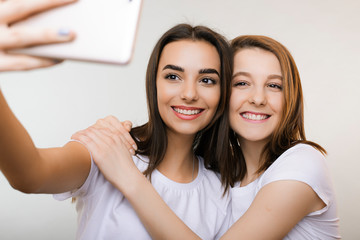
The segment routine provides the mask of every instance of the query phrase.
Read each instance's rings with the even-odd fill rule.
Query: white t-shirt
[[[74,192],[70,192],[54,195],[55,199],[62,200],[72,197],[76,197],[76,208],[78,212],[78,222],[77,239],[89,240],[114,239],[152,239],[139,219],[136,213],[126,198],[110,183],[106,180],[92,160],[91,169],[89,175],[82,187]],[[152,184],[156,190],[167,204],[184,223],[203,239],[213,239],[218,238],[225,232],[231,218],[228,213],[230,205],[229,197],[222,197],[223,192],[223,188],[217,175],[204,167],[203,159],[199,157],[199,167],[198,176],[190,183],[178,183],[171,180],[156,170],[152,173],[151,179]],[[140,171],[144,171],[148,165],[148,158],[143,156],[134,156],[133,159]],[[157,221],[155,215],[153,221]]]
[[[311,213],[304,217],[288,234],[284,239],[288,240],[292,239],[297,240],[308,239],[310,240],[319,239],[323,240],[328,239],[339,239],[339,219],[337,215],[337,206],[326,160],[321,153],[311,146],[306,144],[299,144],[287,150],[258,178],[246,186],[240,187],[240,183],[231,189],[232,207],[232,223],[236,222],[248,209],[255,197],[262,187],[269,183],[280,180],[293,180],[303,182],[309,185],[326,205],[323,209]]]

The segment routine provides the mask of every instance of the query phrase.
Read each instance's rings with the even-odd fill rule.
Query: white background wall
[[[360,73],[360,13],[360,0],[319,0],[315,1],[307,0],[298,1],[288,0],[184,0],[180,1],[160,0],[144,0],[143,8],[134,57],[130,65],[123,67],[69,61],[50,69],[29,72],[0,74],[0,85],[12,109],[29,132],[38,147],[63,146],[75,131],[85,128],[100,118],[110,114],[114,115],[121,119],[130,119],[136,124],[145,123],[147,116],[144,88],[144,79],[147,60],[155,43],[162,33],[175,24],[182,22],[207,25],[222,33],[229,38],[244,34],[256,34],[267,35],[280,41],[291,51],[298,65],[301,74],[306,106],[305,119],[308,138],[319,143],[328,150],[328,161],[332,174],[339,204],[339,213],[341,220],[341,231],[344,239],[360,239],[359,223],[360,209],[360,182],[357,175],[360,164],[358,152],[360,141]],[[58,202],[48,195],[27,195],[13,190],[1,173],[0,175],[0,239],[74,239],[76,228],[76,216],[75,205],[68,201]]]

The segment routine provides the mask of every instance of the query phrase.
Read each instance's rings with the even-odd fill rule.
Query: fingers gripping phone
[[[16,27],[33,27],[59,29],[68,29],[76,32],[76,39],[72,42],[68,43],[54,44],[32,47],[24,49],[15,50],[15,52],[38,56],[62,59],[67,59],[96,62],[117,64],[122,65],[129,63],[132,55],[142,3],[142,0],[80,0],[75,3],[50,10],[36,15],[14,25]]]

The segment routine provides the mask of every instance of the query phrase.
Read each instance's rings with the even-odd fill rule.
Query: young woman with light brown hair
[[[231,45],[234,53],[234,65],[231,96],[229,107],[229,120],[231,129],[229,134],[230,144],[228,163],[221,171],[225,173],[232,170],[234,185],[231,190],[232,206],[232,220],[233,224],[223,239],[243,238],[248,239],[339,239],[339,220],[337,216],[337,205],[326,161],[324,157],[325,151],[322,147],[315,143],[307,140],[305,136],[304,121],[303,96],[300,78],[295,62],[287,49],[281,44],[273,39],[263,36],[242,36],[233,40]]]

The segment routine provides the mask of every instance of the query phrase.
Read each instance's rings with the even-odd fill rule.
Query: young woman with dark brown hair
[[[137,155],[131,157],[125,145],[118,145],[123,139],[111,131],[93,127],[88,130],[92,140],[79,137],[92,151],[93,159],[82,144],[73,140],[60,148],[39,149],[35,147],[27,132],[13,114],[0,90],[0,169],[13,187],[26,193],[53,193],[57,199],[76,197],[79,220],[77,239],[151,239],[131,204],[137,203],[147,204],[147,200],[142,198],[126,198],[127,194],[137,192],[136,184],[153,186],[161,197],[189,228],[204,239],[212,239],[220,236],[226,230],[229,199],[221,196],[224,191],[221,182],[215,173],[205,167],[215,160],[222,147],[217,145],[218,139],[223,133],[218,130],[227,124],[218,119],[223,113],[227,102],[231,76],[231,53],[227,41],[219,34],[206,27],[181,24],[172,28],[163,35],[155,47],[150,57],[146,79],[148,105],[149,109],[149,121],[144,125],[133,129],[132,133],[138,146]],[[26,5],[21,14],[11,10],[15,5],[1,5],[1,10],[14,14],[8,20],[20,19],[24,16],[53,6],[51,1],[41,1],[36,6]],[[50,59],[32,58],[28,56],[21,56],[39,64],[26,67],[9,67],[3,66],[2,70],[17,70],[49,66],[57,62]],[[25,45],[19,46],[19,42],[5,34],[6,45],[0,45],[0,49],[4,51]],[[121,162],[111,161],[116,153],[126,151],[129,162]],[[33,41],[26,44],[42,44],[56,41],[52,39],[35,40],[35,35]],[[114,121],[112,116],[98,122],[99,125]],[[122,192],[120,182],[132,187]],[[139,175],[128,176],[131,169],[137,171]],[[70,40],[74,36],[69,36],[58,41]],[[151,212],[153,220],[157,219],[156,212]]]

